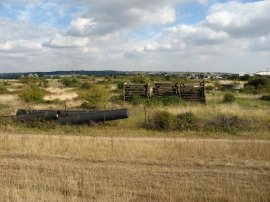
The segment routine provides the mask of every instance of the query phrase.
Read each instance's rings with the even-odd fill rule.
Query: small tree
[[[124,89],[124,82],[122,81],[118,81],[117,84],[117,88],[120,90]]]
[[[67,87],[74,87],[78,86],[80,82],[79,81],[75,76],[71,77],[66,77],[62,78],[62,83]]]
[[[152,129],[159,130],[168,130],[172,129],[174,124],[175,120],[174,116],[170,113],[166,111],[159,111],[155,113],[150,121],[150,126]]]
[[[44,90],[38,86],[34,85],[33,85],[25,87],[19,94],[19,97],[25,101],[25,102],[30,103],[36,102],[40,102],[42,101],[45,94]]]
[[[91,88],[87,91],[84,91],[80,93],[80,97],[87,102],[83,103],[83,107],[84,107],[92,109],[105,107],[106,104],[108,99],[108,95],[107,90],[103,87],[99,86],[95,86]]]

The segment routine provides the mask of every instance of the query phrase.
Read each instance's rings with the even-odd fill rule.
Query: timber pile
[[[153,90],[153,94],[155,97],[159,97],[170,96],[177,95],[177,84],[176,84],[169,82],[155,82]]]
[[[181,83],[179,84],[178,93],[181,98],[181,99],[189,101],[196,101],[204,103],[206,102],[205,97],[205,86],[204,82],[200,82],[199,84],[189,84]]]
[[[126,101],[131,100],[134,95],[137,95],[141,97],[149,97],[150,95],[150,89],[148,84],[125,84],[124,87],[124,100]]]

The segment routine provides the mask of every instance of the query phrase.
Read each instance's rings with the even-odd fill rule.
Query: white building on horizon
[[[270,72],[268,71],[258,71],[260,72],[256,72],[255,75],[260,76],[269,76],[270,78]]]

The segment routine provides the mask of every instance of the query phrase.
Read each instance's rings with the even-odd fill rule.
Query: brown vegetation
[[[122,100],[122,91],[116,89],[119,78],[87,78],[78,78],[78,84],[65,87],[61,80],[51,79],[46,87],[42,86],[46,93],[44,100],[38,103],[26,103],[17,95],[27,84],[21,81],[8,81],[7,89],[12,93],[0,95],[0,201],[270,201],[270,117],[270,102],[259,99],[263,94],[234,93],[236,98],[234,102],[224,103],[223,98],[226,92],[220,91],[215,88],[206,93],[206,104],[182,102],[169,102],[165,104],[154,103],[140,102],[136,105]],[[53,123],[33,122],[22,122],[16,121],[7,115],[14,115],[17,108],[46,109],[78,109],[84,101],[78,96],[80,91],[89,91],[94,85],[99,85],[107,89],[109,97],[105,107],[109,109],[128,108],[130,116],[128,120],[115,121],[95,126],[82,125],[78,126]],[[176,130],[154,130],[144,127],[146,122],[150,123],[157,111],[163,111],[171,117],[175,117],[177,125]],[[154,124],[160,124],[159,120],[165,118],[162,113]],[[84,82],[90,82],[89,89],[82,86]],[[124,77],[120,80],[126,81],[129,77]],[[235,128],[232,134],[228,129]],[[208,126],[212,126],[212,130],[208,130]]]
[[[155,139],[102,138],[73,137],[63,136],[46,136],[0,135],[0,154],[1,158],[0,169],[0,177],[1,181],[0,196],[0,201],[76,201],[80,200],[85,201],[130,201],[191,201],[268,201],[270,197],[270,151],[270,141],[189,140],[177,139]]]

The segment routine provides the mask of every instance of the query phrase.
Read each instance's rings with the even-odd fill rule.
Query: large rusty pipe
[[[128,118],[128,111],[127,109],[107,110],[101,110],[79,111],[75,111],[53,110],[34,110],[28,111],[24,109],[18,109],[16,115],[19,119],[38,119],[51,121],[54,120],[59,120],[61,124],[72,123],[77,124],[81,123],[98,122],[114,120]]]
[[[102,122],[114,120],[123,119],[128,118],[128,110],[126,109],[119,109],[117,110],[98,111],[97,112],[85,114],[78,114],[70,116],[62,117],[59,120],[61,124],[79,124],[95,122]]]

